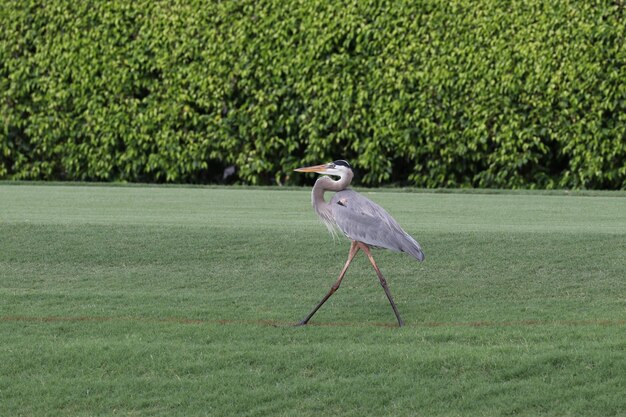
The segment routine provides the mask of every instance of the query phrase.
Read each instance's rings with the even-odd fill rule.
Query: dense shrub
[[[455,0],[346,1],[270,0],[186,0],[148,1],[0,0],[0,178],[182,182],[211,182],[219,180],[224,166],[237,165],[239,180],[248,183],[292,183],[303,180],[288,173],[298,165],[344,157],[361,169],[360,183],[375,185],[389,182],[429,187],[455,187],[626,188],[626,3],[621,0]]]

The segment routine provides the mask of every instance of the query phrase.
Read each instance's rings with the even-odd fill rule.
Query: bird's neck
[[[353,175],[350,171],[338,180],[334,181],[331,177],[323,176],[317,179],[312,191],[312,203],[319,215],[321,210],[326,209],[327,204],[324,199],[324,191],[340,191],[345,189],[350,185]]]

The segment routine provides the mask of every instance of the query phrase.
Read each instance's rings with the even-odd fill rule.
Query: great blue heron
[[[349,163],[344,160],[338,160],[327,164],[298,168],[296,172],[312,172],[338,176],[340,180],[334,180],[326,175],[317,179],[312,191],[312,204],[317,214],[332,233],[337,228],[352,241],[347,260],[337,280],[326,295],[307,316],[298,324],[306,325],[311,318],[332,294],[338,289],[345,274],[352,260],[360,249],[364,251],[377,274],[379,279],[398,321],[399,326],[404,325],[394,302],[385,279],[375,262],[369,247],[389,249],[398,252],[404,252],[414,257],[420,262],[424,260],[424,254],[418,242],[402,229],[392,216],[387,213],[382,207],[356,192],[347,188],[350,184],[353,177],[353,172]],[[335,195],[331,199],[329,203],[324,200],[324,191],[336,191]]]

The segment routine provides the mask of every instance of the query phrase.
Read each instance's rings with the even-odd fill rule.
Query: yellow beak
[[[328,165],[324,164],[323,165],[319,165],[306,167],[299,168],[294,170],[294,171],[299,172],[306,172],[325,173],[327,170],[327,166]]]

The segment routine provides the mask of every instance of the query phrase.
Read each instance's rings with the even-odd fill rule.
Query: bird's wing
[[[387,211],[377,204],[352,190],[343,190],[335,194],[329,203],[336,225],[348,238],[365,243],[372,246],[385,248],[395,251],[408,253],[420,261],[424,259],[424,255],[420,246],[411,236],[406,233]]]

